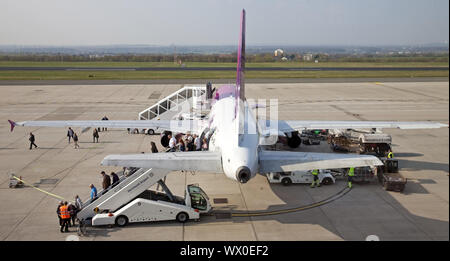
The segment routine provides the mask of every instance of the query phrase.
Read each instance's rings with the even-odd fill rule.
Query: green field
[[[246,63],[246,67],[448,67],[450,64],[443,62],[321,62],[317,63],[311,62],[266,62],[264,63]],[[180,65],[175,64],[172,62],[32,62],[10,61],[0,61],[0,67],[80,67],[78,68],[87,67],[165,67],[180,67]],[[236,63],[194,62],[186,62],[185,67],[236,67]]]
[[[236,76],[234,71],[103,71],[94,69],[87,71],[48,71],[44,70],[36,71],[23,71],[19,70],[7,71],[0,71],[0,80],[122,80],[169,79],[232,79]],[[246,78],[360,78],[369,77],[373,78],[396,77],[449,77],[449,70],[437,71],[409,71],[404,71],[246,71]],[[317,63],[311,62],[267,62],[265,63],[247,63],[246,66],[250,68],[277,67],[374,67],[382,68],[405,67],[441,67],[448,68],[448,63],[442,62],[321,62]],[[172,62],[31,62],[9,61],[0,61],[0,67],[75,67],[79,68],[88,67],[107,67],[111,68],[124,67],[180,67]],[[188,67],[224,67],[235,68],[236,63],[228,63],[188,62],[183,66]]]
[[[157,79],[235,79],[236,73],[232,71],[0,71],[0,80],[134,80]],[[250,71],[246,72],[246,78],[343,78],[373,78],[396,77],[449,77],[449,70],[444,71]]]

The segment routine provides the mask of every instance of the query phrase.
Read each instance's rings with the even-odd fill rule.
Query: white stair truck
[[[208,197],[204,191],[197,185],[188,185],[185,191],[185,197],[183,198],[172,195],[161,179],[159,183],[165,191],[165,193],[150,190],[146,190],[128,203],[114,211],[108,213],[96,214],[92,219],[92,226],[107,225],[111,225],[124,226],[130,223],[156,221],[176,220],[183,223],[190,219],[198,220],[201,213],[208,213],[211,209],[211,205]]]

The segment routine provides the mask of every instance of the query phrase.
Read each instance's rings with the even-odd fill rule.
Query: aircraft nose
[[[242,166],[238,168],[236,172],[236,176],[237,180],[241,183],[245,183],[249,181],[251,177],[251,172],[249,168],[245,166]]]

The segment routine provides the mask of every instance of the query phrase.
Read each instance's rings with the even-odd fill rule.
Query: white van
[[[267,174],[267,176],[269,183],[280,183],[287,186],[293,183],[303,183],[307,184],[307,183],[311,184],[313,180],[313,176],[310,169],[309,171],[303,171],[281,172],[274,172]],[[335,184],[335,179],[332,174],[330,170],[319,170],[318,178],[321,184],[326,185]]]

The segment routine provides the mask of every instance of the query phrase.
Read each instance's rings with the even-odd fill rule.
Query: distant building
[[[284,52],[282,49],[276,49],[274,52],[274,56],[276,57],[280,57],[283,56]]]
[[[307,54],[303,55],[303,60],[306,61],[312,61],[313,57],[313,55],[311,54]]]

